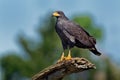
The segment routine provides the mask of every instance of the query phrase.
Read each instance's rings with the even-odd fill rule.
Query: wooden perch
[[[91,69],[95,69],[97,68],[93,65],[95,64],[93,64],[86,59],[84,58],[73,58],[70,60],[65,60],[57,63],[51,66],[50,66],[47,68],[41,71],[37,74],[32,77],[32,80],[62,80],[63,77],[72,73],[82,72],[83,71]]]

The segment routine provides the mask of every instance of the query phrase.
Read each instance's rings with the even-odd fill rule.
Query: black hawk
[[[66,57],[64,57],[64,51],[63,52],[60,60],[62,61],[64,59],[69,60],[67,59],[71,59],[71,51],[70,49],[74,47],[75,46],[79,48],[89,49],[90,51],[96,55],[100,56],[101,54],[102,53],[98,52],[95,46],[96,42],[96,39],[92,36],[84,29],[78,24],[74,22],[69,20],[62,11],[56,11],[53,13],[53,17],[54,16],[57,18],[55,26],[56,31],[58,34],[61,40],[63,47],[64,50],[68,49],[69,49],[69,51],[68,56]]]

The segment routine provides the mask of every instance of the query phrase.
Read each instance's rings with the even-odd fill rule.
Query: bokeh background
[[[52,12],[57,10],[61,10],[72,20],[80,24],[92,35],[97,39],[97,47],[103,54],[102,56],[98,57],[90,53],[89,51],[81,49],[75,48],[72,51],[72,56],[76,57],[77,56],[86,58],[92,62],[97,66],[97,70],[91,70],[80,73],[71,74],[71,75],[65,77],[64,80],[120,80],[120,52],[119,54],[120,46],[120,8],[120,1],[118,0],[63,0],[0,0],[0,80],[30,80],[32,76],[41,70],[55,63],[59,58],[62,52],[62,46],[59,38],[56,33],[54,28],[55,22],[55,18],[51,17]]]

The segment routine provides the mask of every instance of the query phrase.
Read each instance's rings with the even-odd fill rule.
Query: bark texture
[[[64,60],[60,62],[55,63],[57,64],[52,65],[45,69],[41,71],[32,77],[32,80],[61,80],[67,75],[74,73],[80,72],[91,69],[96,69],[95,65],[91,63],[91,62],[84,58],[73,58],[70,60]]]

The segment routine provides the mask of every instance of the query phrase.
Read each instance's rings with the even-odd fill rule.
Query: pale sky
[[[75,14],[82,13],[80,14],[86,13],[90,14],[93,16],[96,23],[97,24],[103,26],[103,28],[105,32],[105,34],[102,45],[98,47],[100,47],[106,55],[109,55],[113,57],[113,59],[119,60],[120,56],[119,52],[120,48],[120,7],[120,0],[0,0],[0,56],[4,55],[2,54],[8,51],[19,51],[20,50],[18,45],[16,41],[16,38],[19,33],[23,33],[23,32],[27,35],[31,37],[36,38],[36,35],[35,30],[38,24],[39,20],[43,21],[42,20],[48,12],[56,10],[61,10],[65,12],[65,13],[68,17],[73,15]]]

